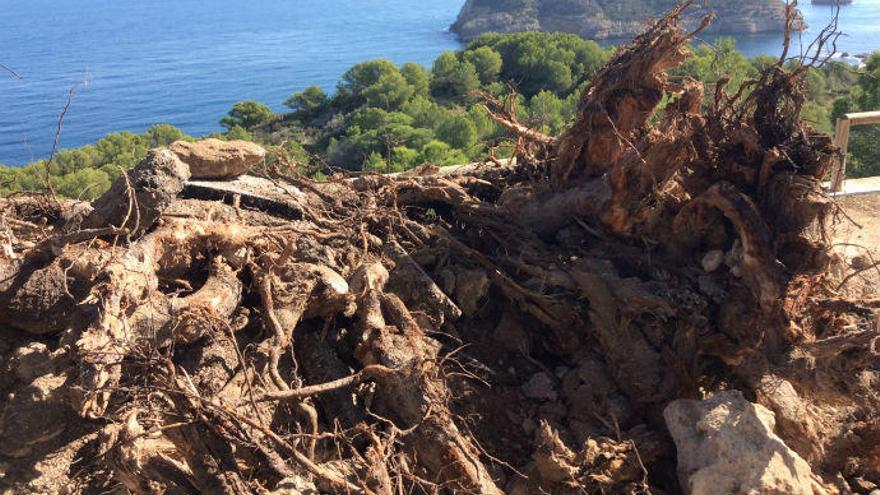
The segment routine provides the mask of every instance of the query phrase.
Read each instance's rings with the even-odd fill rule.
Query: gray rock
[[[211,138],[195,142],[177,141],[170,145],[169,149],[188,165],[193,179],[216,179],[236,177],[245,173],[265,159],[266,151],[260,146],[254,143],[240,140],[226,141]]]
[[[93,209],[84,219],[81,227],[86,229],[112,226],[128,228],[135,238],[147,231],[158,219],[163,211],[172,203],[184,188],[186,181],[190,179],[190,169],[173,153],[165,149],[155,149],[150,151],[146,157],[123,177],[116,178],[110,189],[92,203]],[[132,191],[135,198],[130,198]]]
[[[451,31],[468,40],[487,32],[516,32],[537,31],[574,33],[586,39],[630,38],[644,31],[646,18],[659,17],[677,5],[677,0],[629,2],[624,5],[610,0],[540,0],[520,1],[498,0],[467,0],[461,10],[456,21],[451,27]],[[735,33],[782,32],[785,25],[785,3],[780,0],[744,0],[737,2],[722,2],[718,0],[711,0],[697,4],[685,13],[688,23],[692,25],[698,22],[698,18],[710,11],[717,14],[717,19],[707,28],[706,33]],[[801,13],[795,11],[795,29],[801,29],[805,27]]]
[[[554,387],[554,380],[548,373],[540,372],[532,376],[531,379],[522,386],[523,394],[530,399],[548,401],[555,401],[558,397]]]
[[[488,293],[491,283],[484,270],[476,269],[469,269],[458,267],[454,270],[455,276],[455,281],[454,300],[465,316],[473,316],[481,308]]]
[[[821,480],[813,474],[807,462],[791,449],[773,432],[775,417],[771,411],[762,406],[748,402],[738,390],[719,393],[707,400],[676,400],[663,411],[665,420],[678,451],[678,478],[687,495],[711,495],[723,493],[730,495],[817,495],[831,493],[824,489]]]
[[[721,250],[712,250],[707,252],[701,260],[701,264],[704,270],[708,273],[716,271],[721,266],[724,261],[725,253]]]

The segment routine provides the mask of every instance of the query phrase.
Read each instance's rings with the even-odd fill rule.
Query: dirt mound
[[[733,96],[720,83],[706,112],[700,83],[665,76],[689,55],[678,8],[617,54],[585,91],[576,124],[557,140],[522,127],[504,102],[488,102],[493,117],[509,127],[519,144],[515,165],[487,165],[442,175],[428,166],[423,175],[335,177],[323,182],[277,173],[222,182],[190,181],[188,167],[170,150],[155,150],[92,205],[34,196],[3,199],[0,221],[0,392],[0,470],[8,493],[481,493],[696,493],[708,473],[750,480],[733,491],[796,488],[820,493],[868,492],[880,477],[878,299],[841,290],[842,270],[827,227],[837,209],[819,184],[839,155],[828,138],[800,122],[801,74],[775,66]],[[676,444],[712,452],[713,445],[761,446],[769,461],[749,459],[724,471],[730,451],[711,458],[677,455]]]

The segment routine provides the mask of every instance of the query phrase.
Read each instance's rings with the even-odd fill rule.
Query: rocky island
[[[658,17],[678,4],[678,0],[467,0],[451,30],[466,40],[487,32],[500,32],[545,31],[574,33],[588,39],[602,39],[631,37],[644,29],[647,20]],[[722,2],[718,0],[707,0],[704,6],[693,9],[692,13],[695,17],[707,12],[714,12],[718,16],[706,32],[716,34],[729,34],[779,32],[783,30],[785,21],[785,2],[781,0],[744,0],[737,2]],[[799,14],[797,28],[803,28],[804,24]]]

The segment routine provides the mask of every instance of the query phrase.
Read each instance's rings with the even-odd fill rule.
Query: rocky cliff
[[[467,0],[451,30],[466,40],[487,32],[554,31],[575,33],[587,39],[599,39],[631,37],[644,29],[647,20],[658,17],[678,4],[678,0]],[[722,2],[718,0],[706,0],[704,7],[693,10],[692,15],[697,16],[706,12],[715,12],[718,16],[707,32],[733,34],[783,31],[785,17],[785,3],[781,0],[743,0],[736,2]]]

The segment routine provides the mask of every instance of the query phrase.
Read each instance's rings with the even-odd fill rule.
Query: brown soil
[[[869,297],[877,292],[876,288],[880,286],[880,268],[876,267],[880,259],[880,192],[844,196],[837,199],[845,215],[840,214],[834,233],[835,249],[844,260],[845,274],[851,276],[843,286],[851,294],[865,297]]]

